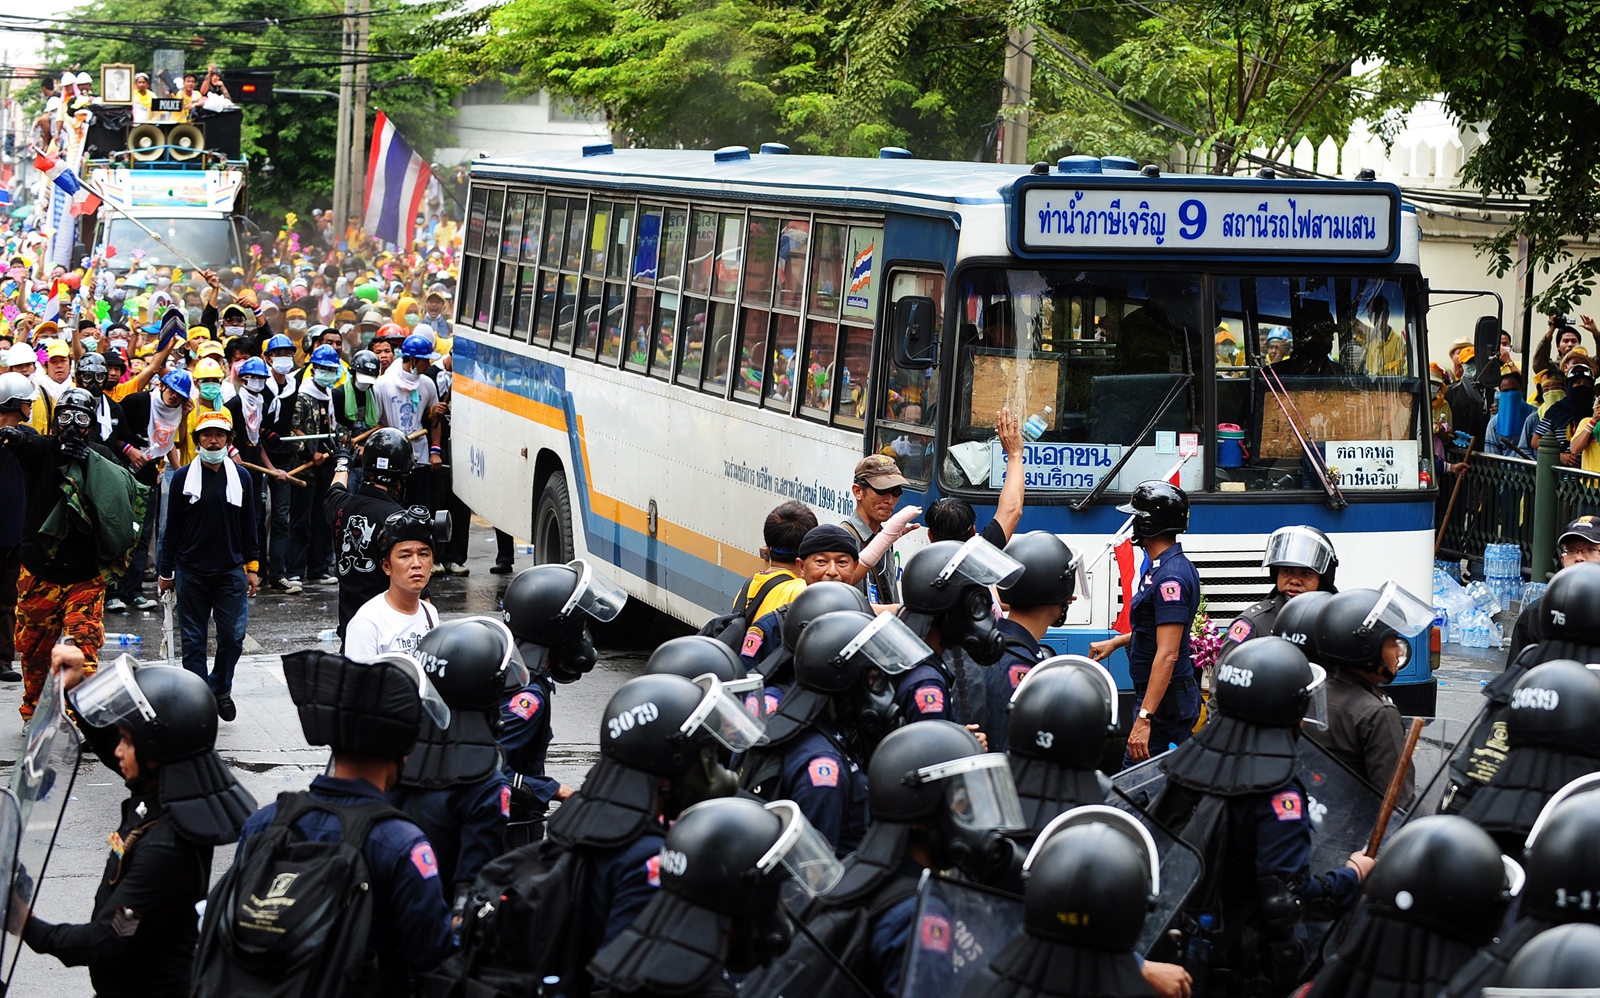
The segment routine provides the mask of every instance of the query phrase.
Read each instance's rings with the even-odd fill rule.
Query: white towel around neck
[[[222,470],[226,475],[225,496],[228,503],[237,507],[242,507],[243,490],[239,472],[232,459],[225,459],[222,463]],[[200,501],[204,470],[201,466],[205,463],[197,456],[189,465],[184,480],[182,491],[188,497],[191,504]]]

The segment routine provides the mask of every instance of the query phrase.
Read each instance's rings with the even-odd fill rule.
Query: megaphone
[[[187,161],[197,158],[205,148],[205,141],[203,132],[193,124],[185,123],[174,126],[166,135],[166,143],[171,147],[167,151],[171,159],[178,161]]]
[[[158,125],[148,123],[138,125],[130,130],[128,138],[128,148],[136,162],[153,162],[161,158],[165,150],[161,148],[166,142],[166,136]]]

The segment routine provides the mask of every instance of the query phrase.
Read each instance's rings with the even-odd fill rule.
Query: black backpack
[[[273,823],[257,837],[248,856],[227,870],[208,898],[195,964],[193,998],[348,998],[376,993],[379,985],[377,956],[369,943],[374,905],[364,847],[372,826],[389,819],[411,820],[387,803],[340,805],[301,792],[280,794]],[[292,826],[301,817],[318,809],[338,816],[344,836],[333,842],[307,841]]]
[[[751,616],[764,602],[768,596],[778,585],[793,580],[794,575],[778,574],[766,582],[752,595],[736,606],[733,612],[713,618],[700,628],[697,634],[712,637],[730,647],[736,654],[740,652],[747,632],[752,623]],[[741,590],[748,593],[749,579]]]
[[[590,989],[585,963],[598,947],[599,937],[586,914],[591,865],[584,854],[547,839],[514,849],[482,868],[465,904],[459,950],[434,972],[422,976],[424,998],[534,998],[546,977],[560,978],[560,994],[587,995]]]

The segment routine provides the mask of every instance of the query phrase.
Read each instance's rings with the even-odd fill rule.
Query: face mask
[[[1020,868],[1022,857],[1002,833],[992,828],[968,827],[955,820],[947,810],[941,810],[939,823],[945,854],[950,863],[980,882],[991,883],[1001,880],[1005,869],[1013,864]],[[1013,871],[1020,875],[1020,869]]]
[[[205,382],[200,385],[199,389],[199,393],[202,399],[213,404],[220,399],[221,391],[221,384],[212,382]]]
[[[288,323],[288,328],[297,332],[303,332],[307,327],[307,323],[302,320],[290,320]]]
[[[266,379],[259,377],[248,377],[244,379],[244,386],[246,390],[259,395],[265,391],[266,383]]]
[[[362,390],[369,390],[376,380],[372,376],[360,374],[356,374],[354,377],[356,387]]]
[[[998,661],[1004,650],[1004,637],[995,625],[988,588],[971,585],[953,608],[940,617],[938,621],[945,647],[958,646],[980,665],[988,666]]]
[[[200,459],[206,464],[217,465],[223,462],[226,457],[226,448],[214,450],[201,449],[197,452]]]
[[[415,327],[419,322],[419,317],[413,313],[408,313],[404,318],[405,325],[409,327]]]
[[[577,638],[549,648],[546,666],[552,678],[561,683],[572,683],[593,669],[597,661],[597,654],[585,625]]]
[[[697,803],[716,798],[734,796],[738,790],[739,777],[724,766],[714,745],[701,745],[695,758],[684,773],[672,779],[664,804],[664,817],[672,821],[685,809]]]
[[[339,372],[335,371],[315,370],[313,377],[317,385],[325,388],[333,386],[339,380]]]
[[[877,668],[869,668],[860,685],[845,706],[845,716],[854,722],[848,736],[864,764],[869,762],[873,751],[884,736],[901,725],[901,710],[895,699],[894,684]]]
[[[190,307],[185,310],[188,323],[191,326],[200,324],[203,312],[201,308],[195,307]]]
[[[276,372],[282,374],[287,374],[293,370],[293,357],[274,357],[272,360],[272,369]]]
[[[97,338],[83,338],[81,342],[85,351],[89,353],[97,352],[98,342]]]
[[[240,336],[244,334],[245,330],[243,326],[233,325],[235,326],[224,326],[224,332],[225,336],[230,338]]]

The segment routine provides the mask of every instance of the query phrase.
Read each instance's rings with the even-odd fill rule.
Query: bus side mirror
[[[1496,316],[1484,315],[1476,321],[1474,333],[1474,350],[1477,367],[1475,380],[1485,402],[1498,392],[1501,376],[1501,335],[1500,322]]]
[[[904,296],[894,303],[891,324],[894,363],[901,368],[937,367],[938,336],[934,321],[936,305],[932,298],[924,296]]]

